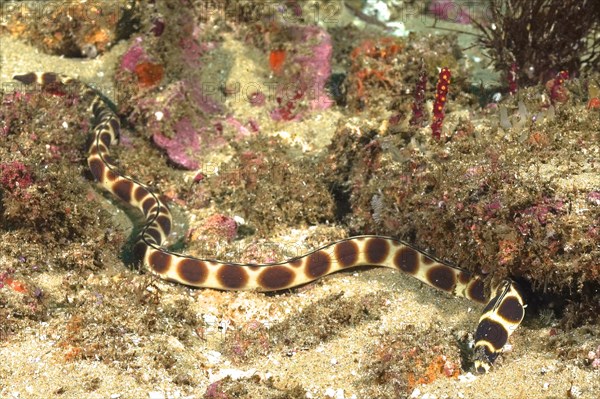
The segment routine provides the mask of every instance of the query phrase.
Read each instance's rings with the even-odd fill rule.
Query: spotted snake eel
[[[475,371],[482,373],[487,372],[503,349],[509,337],[520,324],[524,316],[525,303],[520,290],[512,280],[506,279],[487,293],[481,276],[445,263],[414,248],[401,240],[389,237],[372,235],[356,236],[334,242],[305,254],[282,262],[266,264],[242,264],[209,259],[200,259],[172,252],[163,247],[171,230],[172,220],[169,208],[163,200],[146,186],[133,178],[118,172],[109,152],[110,145],[117,143],[120,132],[120,122],[118,117],[107,104],[96,90],[75,79],[54,73],[31,73],[17,75],[13,78],[27,85],[38,83],[44,88],[51,88],[57,85],[71,86],[83,97],[91,96],[90,108],[93,114],[92,132],[87,161],[92,175],[107,190],[120,199],[134,206],[143,213],[145,222],[133,251],[137,259],[153,273],[164,279],[191,286],[227,290],[279,291],[307,283],[334,272],[357,266],[379,266],[400,270],[435,288],[486,305],[480,318],[475,335]]]

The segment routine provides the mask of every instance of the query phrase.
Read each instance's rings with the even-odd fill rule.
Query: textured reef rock
[[[0,6],[2,15],[5,20],[0,26],[0,33],[5,32],[16,38],[30,42],[34,46],[46,53],[70,57],[83,57],[94,58],[98,55],[103,53],[119,40],[127,38],[132,31],[135,24],[134,15],[138,6],[138,1],[106,1],[84,2],[62,1],[4,2]]]

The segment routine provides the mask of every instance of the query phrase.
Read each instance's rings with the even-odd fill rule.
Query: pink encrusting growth
[[[21,162],[17,161],[5,163],[0,163],[0,187],[10,192],[18,190],[23,190],[30,186],[33,182],[33,177],[29,168]]]
[[[206,219],[204,222],[201,230],[203,235],[211,235],[224,238],[228,241],[232,241],[236,237],[238,229],[237,222],[233,218],[220,214],[214,214]]]
[[[155,42],[141,36],[134,38],[131,45],[121,57],[120,67],[117,75],[125,87],[133,86],[132,90],[137,93],[134,101],[125,100],[123,106],[133,108],[127,120],[134,125],[143,124],[147,135],[152,137],[154,144],[165,151],[171,163],[183,169],[193,170],[199,168],[199,160],[206,152],[223,145],[225,141],[222,136],[223,107],[215,97],[220,95],[217,84],[201,83],[194,73],[204,65],[203,56],[218,48],[219,44],[215,42],[202,40],[203,32],[190,15],[184,15],[178,22],[181,29],[174,31],[172,57],[180,61],[183,69],[178,75],[179,80],[165,74],[165,66],[170,64],[163,62],[158,55],[153,55],[151,44]],[[156,38],[161,36],[165,27],[165,21],[155,20],[152,32]]]
[[[327,93],[325,87],[331,72],[332,42],[331,37],[327,31],[321,28],[312,26],[289,26],[288,31],[294,42],[294,55],[280,60],[282,56],[277,57],[278,62],[274,63],[271,52],[270,61],[271,68],[276,68],[284,79],[284,86],[278,88],[278,93],[276,97],[277,107],[270,112],[272,119],[278,121],[302,120],[303,112],[306,108],[310,111],[329,109],[334,102]],[[300,101],[306,101],[308,107],[300,106]],[[280,54],[283,50],[278,50],[276,54]]]
[[[451,0],[433,0],[429,6],[429,12],[436,18],[461,24],[471,24],[471,16],[468,10],[464,8],[465,6]]]
[[[173,164],[185,169],[192,170],[199,168],[199,156],[205,151],[224,145],[225,141],[219,128],[222,124],[223,107],[210,96],[210,86],[207,91],[198,83],[188,80],[181,80],[170,83],[162,90],[162,94],[159,98],[145,97],[136,103],[137,110],[128,118],[131,123],[138,123],[140,118],[144,121],[148,134],[152,136],[153,142],[160,148],[166,151],[168,158]],[[195,110],[192,112],[181,114],[177,111],[184,107]]]
[[[153,136],[154,143],[159,147],[167,151],[167,154],[170,160],[180,167],[191,170],[199,168],[199,162],[193,157],[194,153],[200,149],[200,135],[199,130],[195,128],[190,120],[186,116],[175,123],[174,129],[175,133],[175,137],[171,139],[157,132]]]
[[[444,118],[445,118],[444,108],[447,100],[448,91],[451,80],[451,71],[445,66],[440,72],[436,90],[434,106],[433,107],[433,119],[431,127],[432,131],[432,136],[435,140],[439,140],[441,136],[441,132]]]
[[[120,68],[129,72],[133,72],[138,64],[151,60],[142,44],[143,42],[143,37],[138,37],[133,40],[133,43],[123,55],[121,59]]]

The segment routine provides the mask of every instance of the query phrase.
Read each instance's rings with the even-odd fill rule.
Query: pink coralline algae
[[[149,57],[146,52],[142,45],[143,40],[141,36],[134,39],[133,43],[121,58],[121,68],[130,72],[134,72],[136,66],[140,63],[149,61]]]
[[[290,99],[286,100],[279,95],[276,100],[278,105],[278,107],[271,112],[271,116],[273,120],[280,121],[286,121],[297,120],[301,119],[301,115],[297,112],[297,101],[303,98],[304,94],[300,89]]]
[[[327,109],[333,104],[333,100],[330,98],[325,90],[326,83],[331,73],[331,64],[332,48],[331,37],[325,30],[310,26],[301,28],[299,34],[300,40],[308,42],[309,46],[309,52],[292,57],[294,62],[300,66],[305,73],[300,75],[300,83],[309,92],[310,104],[311,109],[315,110],[320,109]],[[315,46],[309,44],[316,42]]]
[[[199,131],[194,128],[191,122],[188,118],[183,118],[176,123],[174,127],[175,133],[175,137],[170,139],[159,133],[153,134],[153,142],[159,147],[165,149],[170,160],[179,166],[189,170],[197,169],[199,165],[198,161],[194,159],[194,153],[200,149],[200,140]]]
[[[600,206],[600,191],[593,191],[589,193],[588,192],[587,200],[591,203]]]
[[[193,100],[193,104],[206,114],[212,114],[219,115],[223,113],[223,107],[209,95],[213,94],[212,90],[206,90],[206,88],[201,87],[197,82],[184,80],[183,85],[184,92]]]
[[[192,67],[201,67],[201,60],[200,60],[204,53],[203,49],[199,43],[191,37],[185,37],[180,40],[179,45],[181,51],[182,59],[187,66]]]
[[[564,209],[564,202],[558,199],[544,198],[542,201],[519,212],[523,216],[527,216],[537,221],[541,226],[545,226],[551,219],[555,215],[559,215]],[[522,235],[528,235],[531,230],[531,223],[522,223],[517,223],[517,227]]]
[[[588,359],[591,363],[591,366],[595,369],[600,369],[600,344],[596,349],[588,352]]]
[[[137,109],[130,118],[131,123],[139,123],[138,119],[142,116],[147,127],[147,131],[151,134],[154,142],[158,147],[165,150],[171,162],[178,166],[186,169],[193,170],[199,167],[198,159],[202,150],[207,150],[223,145],[225,141],[221,134],[222,133],[221,122],[222,107],[203,90],[198,83],[191,81],[177,81],[167,86],[159,100],[153,96],[142,99],[137,103]],[[175,119],[173,110],[190,110]]]
[[[229,242],[235,238],[237,234],[238,226],[236,222],[233,218],[220,214],[214,214],[205,220],[202,227],[191,235],[194,240],[203,239],[207,237],[214,237],[220,239],[224,239]]]
[[[522,213],[525,215],[531,215],[537,218],[538,222],[542,225],[546,225],[548,221],[549,214],[556,214],[563,210],[563,202],[558,200],[545,199],[540,203],[525,209]]]
[[[231,397],[223,391],[223,380],[219,380],[209,385],[206,390],[203,397],[205,399],[228,399]]]
[[[217,92],[216,85],[201,84],[196,72],[203,64],[202,56],[218,47],[218,43],[202,41],[203,30],[189,13],[184,13],[172,24],[174,39],[173,56],[183,69],[177,74],[183,78],[169,82],[165,70],[168,66],[151,59],[144,46],[143,38],[136,38],[121,60],[121,68],[129,72],[134,72],[137,76],[140,87],[147,89],[148,95],[143,92],[130,104],[134,108],[129,117],[130,124],[146,126],[146,134],[150,135],[157,146],[166,151],[170,161],[177,166],[187,169],[198,169],[202,151],[208,151],[225,143],[222,132],[223,107],[211,97]],[[163,33],[165,20],[158,17],[153,26],[154,35],[159,36]],[[161,93],[157,96],[154,87],[161,84]]]
[[[152,62],[143,45],[143,37],[138,37],[133,40],[133,44],[129,48],[124,54],[121,59],[120,68],[128,72],[133,72],[137,76],[140,87],[149,88],[155,86],[162,80],[164,73],[164,67],[159,63]]]
[[[271,117],[275,120],[294,120],[301,119],[302,115],[298,105],[299,100],[307,100],[309,110],[323,110],[329,108],[334,103],[325,90],[326,83],[331,73],[332,44],[330,35],[323,29],[313,26],[288,26],[288,31],[293,39],[295,46],[293,55],[289,56],[281,67],[283,77],[289,85],[280,90],[276,99],[278,107],[271,112]],[[295,65],[298,69],[289,66]]]
[[[260,130],[258,123],[254,119],[249,119],[246,125],[242,124],[239,120],[231,116],[230,116],[225,119],[228,124],[234,128],[235,128],[238,133],[236,136],[236,140],[241,140],[246,139],[256,133]]]
[[[33,177],[29,168],[18,160],[13,162],[5,163],[0,164],[0,185],[4,189],[10,192],[13,192],[17,190],[24,190],[30,186],[33,182]]]
[[[174,49],[178,54],[184,68],[196,69],[202,66],[202,57],[207,53],[217,48],[219,44],[216,42],[202,40],[206,35],[203,25],[197,23],[192,14],[182,13],[177,19],[171,22],[178,26],[173,28],[173,33],[178,37],[174,42],[178,43]]]
[[[263,106],[264,105],[266,101],[266,97],[264,93],[260,92],[254,92],[249,95],[248,99],[251,105],[257,107]]]
[[[446,20],[457,23],[464,24],[471,24],[471,17],[468,11],[464,7],[464,6],[454,1],[450,0],[433,0],[429,6],[429,11],[433,16],[442,20]]]

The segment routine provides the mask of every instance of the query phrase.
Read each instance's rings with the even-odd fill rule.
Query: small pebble
[[[209,314],[204,314],[202,317],[204,322],[209,325],[212,326],[216,325],[218,323],[218,319],[215,315]]]
[[[407,37],[411,31],[407,29],[404,23],[396,21],[393,22],[390,22],[386,24],[391,30],[391,34],[392,36],[401,37]]]
[[[580,397],[582,393],[581,389],[578,387],[574,385],[572,386],[571,387],[569,392],[571,396],[571,397],[576,398]]]
[[[98,51],[96,47],[92,44],[84,44],[86,45],[82,46],[81,51],[82,55],[90,59],[96,58],[98,54]]]
[[[165,394],[159,391],[151,391],[153,392],[149,392],[149,399],[165,399]]]
[[[219,351],[210,350],[205,353],[205,355],[206,359],[209,364],[218,364],[222,362],[222,355]]]
[[[246,223],[245,219],[243,217],[236,215],[234,215],[233,218],[235,222],[239,225],[245,225]]]
[[[391,16],[391,12],[386,2],[378,0],[367,0],[367,1],[362,11],[365,14],[376,18],[381,21],[385,22],[389,20]]]
[[[475,380],[476,380],[476,376],[474,375],[470,372],[458,376],[458,380],[461,382],[471,382]]]

